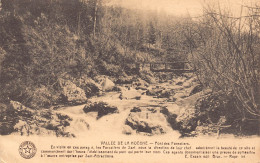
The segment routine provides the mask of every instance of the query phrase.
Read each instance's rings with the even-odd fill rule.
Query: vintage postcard
[[[241,162],[260,163],[260,4],[258,0],[0,0],[0,163],[18,163],[37,162],[41,163],[78,162],[94,163],[98,162],[125,163],[147,162],[151,163],[168,162]]]

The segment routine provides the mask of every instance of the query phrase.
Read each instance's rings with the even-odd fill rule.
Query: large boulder
[[[35,135],[40,135],[41,131],[41,128],[39,127],[35,124],[33,124],[23,120],[18,120],[18,124],[17,122],[14,127],[15,134],[18,134],[22,136],[25,135],[27,136],[32,135],[36,133],[38,133]]]
[[[138,133],[144,133],[148,135],[152,135],[165,134],[169,128],[169,125],[165,116],[162,112],[162,109],[158,107],[145,107],[139,108],[135,107],[129,112],[131,112],[128,116],[126,120],[125,124],[129,126]]]
[[[70,126],[70,122],[73,120],[68,116],[60,113],[55,113],[49,110],[41,110],[41,111],[34,114],[33,116],[34,118],[30,120],[26,120],[22,117],[20,117],[14,127],[14,134],[17,134],[22,136],[25,135],[27,136],[32,135],[40,135],[42,136],[51,135],[59,137],[73,137],[73,134],[65,131],[66,127]]]
[[[33,116],[36,112],[36,111],[32,109],[25,106],[19,102],[17,101],[12,101],[11,99],[10,104],[10,108],[14,110],[15,111],[15,115],[20,117],[21,118],[25,119],[30,120],[34,117]]]
[[[98,113],[97,118],[98,119],[106,115],[110,114],[117,113],[119,112],[118,108],[114,106],[110,106],[110,105],[104,102],[96,102],[94,103],[90,103],[86,105],[85,106],[83,109],[84,112],[87,113],[92,112],[96,112]]]
[[[7,135],[11,134],[20,135],[27,135],[25,136],[34,135],[51,135],[65,137],[71,137],[74,135],[64,130],[66,127],[70,126],[72,119],[67,115],[59,113],[55,113],[53,110],[47,109],[35,110],[31,109],[16,101],[10,101],[9,105],[0,104],[0,135]]]
[[[243,134],[250,135],[255,135],[259,134],[259,121],[254,121],[245,119],[243,121],[243,117],[237,106],[234,102],[236,101],[232,92],[226,94],[222,92],[219,92],[205,95],[197,100],[194,107],[181,109],[179,114],[176,120],[178,129],[182,134],[184,136],[194,136],[203,134],[204,135],[217,135],[221,129],[222,134],[223,133]],[[248,119],[255,119],[257,118],[251,115],[245,114]]]
[[[85,91],[87,97],[90,97],[98,94],[102,89],[101,85],[96,82],[90,78],[86,77],[81,77],[77,82],[76,84]]]
[[[21,111],[25,110],[33,112],[35,111],[25,106],[19,102],[17,101],[12,101],[11,99],[10,103],[10,107],[15,110],[17,111]]]
[[[198,116],[198,112],[193,108],[182,108],[177,118],[176,119],[176,129],[178,129],[183,136],[190,136],[190,132],[191,133],[195,130],[198,125],[198,120],[201,118]]]
[[[76,86],[75,84],[68,80],[60,79],[59,80],[59,85],[61,89],[61,102],[64,102],[70,104],[81,104],[87,101],[87,99],[86,94],[84,90]]]
[[[115,86],[115,83],[111,80],[107,77],[109,76],[99,75],[101,76],[97,76],[95,79],[95,81],[101,85],[102,91],[112,91]]]
[[[224,116],[227,118],[226,124],[230,123],[229,124],[233,123],[235,119],[239,119],[241,116],[241,115],[238,109],[236,109],[235,99],[233,99],[231,93],[230,96],[228,96],[223,93],[219,92],[220,93],[215,93],[202,97],[198,99],[195,105],[196,111],[198,112],[198,116],[203,117],[207,117],[207,121],[205,119],[201,119],[200,117],[201,122],[206,122],[209,120],[210,121],[213,123],[218,123],[220,118]]]
[[[109,91],[113,90],[113,89],[115,85],[113,82],[114,81],[109,80],[111,79],[105,78],[104,82],[101,84],[103,92],[104,91]]]
[[[242,104],[238,103],[236,103],[235,95],[231,92],[225,93],[221,92],[217,92],[201,98],[197,101],[195,106],[197,111],[198,111],[198,115],[200,124],[200,126],[209,126],[213,124],[213,127],[217,125],[218,126],[227,126],[223,128],[222,128],[221,132],[224,133],[230,133],[246,135],[259,135],[260,131],[259,122],[259,117],[253,115],[248,112],[240,113],[243,108]],[[207,133],[210,133],[211,128],[210,127]],[[197,126],[196,131],[198,128]]]
[[[0,134],[3,135],[7,135],[12,133],[16,131],[16,128],[17,124],[21,126],[22,126],[26,125],[23,123],[33,121],[36,111],[29,108],[21,104],[20,102],[14,101],[13,102],[12,99],[8,105],[0,104],[1,115],[0,116]],[[28,128],[28,124],[26,127],[22,127],[24,128]],[[23,131],[21,132],[24,132],[24,129],[22,129]]]
[[[175,94],[174,90],[172,89],[167,89],[160,87],[154,87],[156,88],[152,87],[154,88],[150,88],[146,91],[146,95],[151,96],[156,96],[158,98],[169,98]]]
[[[46,110],[42,112],[37,116],[38,120],[37,119],[38,125],[36,125],[40,127],[40,132],[35,132],[35,130],[31,130],[34,131],[30,134],[45,135],[49,135],[53,133],[58,137],[74,137],[74,134],[66,131],[66,127],[70,127],[70,123],[71,123],[73,119],[68,116],[68,115],[60,113],[56,113],[48,110]]]
[[[17,121],[16,116],[17,118],[17,115],[14,109],[10,108],[8,105],[1,103],[0,104],[0,135],[7,135],[13,132],[14,130],[13,126],[15,125]]]

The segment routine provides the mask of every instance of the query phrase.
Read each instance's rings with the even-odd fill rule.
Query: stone
[[[138,133],[140,132],[145,133],[149,133],[147,134],[152,135],[165,134],[169,128],[167,120],[163,113],[161,113],[161,108],[150,107],[138,108],[134,107],[130,112],[130,113],[127,118],[125,124],[129,126]]]
[[[76,86],[77,85],[68,80],[60,79],[59,80],[59,85],[61,89],[61,102],[63,102],[71,104],[81,104],[87,101],[87,99],[86,94],[84,90]]]
[[[124,88],[124,87],[119,86],[115,86],[112,91],[120,92],[125,89]]]
[[[156,96],[163,90],[161,89],[155,88],[151,88],[146,91],[146,95],[151,96]]]
[[[111,79],[105,78],[104,82],[102,84],[102,90],[105,91],[110,91],[114,88],[115,84],[110,80]]]
[[[182,83],[184,82],[180,81],[175,84],[181,86],[184,84]]]
[[[36,111],[33,110],[27,107],[26,107],[19,102],[11,100],[9,104],[10,105],[0,105],[1,112],[0,119],[0,134],[3,135],[8,135],[15,131],[16,130],[15,125],[20,122],[23,121],[32,121],[33,119],[33,115],[34,115]]]
[[[64,131],[65,128],[69,126],[72,120],[68,115],[60,113],[56,113],[49,109],[33,110],[16,101],[10,101],[9,105],[0,105],[1,114],[0,115],[0,135],[7,135],[11,134],[24,136],[35,135],[53,135],[65,137],[72,137],[72,134]]]
[[[170,102],[176,102],[177,100],[178,99],[172,96],[170,97],[169,97],[167,101]]]
[[[158,98],[169,98],[175,94],[174,90],[173,89],[169,89],[167,90],[163,88],[159,87],[155,88],[150,88],[146,91],[146,95],[151,96],[156,96]]]
[[[85,91],[87,97],[90,97],[98,94],[101,89],[102,91],[102,89],[101,85],[96,82],[90,78],[86,77],[81,77],[77,82],[76,84]]]
[[[146,87],[138,86],[137,85],[136,90],[141,90],[146,91],[148,89]]]
[[[182,108],[180,111],[179,116],[176,118],[177,126],[178,129],[182,135],[186,135],[186,134],[191,132],[195,130],[197,126],[197,122],[199,118],[197,115],[197,114],[196,110],[192,108],[190,109],[186,108]]]
[[[149,84],[144,80],[139,78],[137,79],[133,82],[133,86],[145,88],[149,86]]]
[[[20,111],[24,111],[35,112],[35,111],[25,106],[19,102],[17,101],[12,101],[11,99],[10,104],[11,108],[19,112]]]
[[[163,90],[160,92],[161,93],[156,96],[159,98],[169,98],[172,94],[173,93],[168,90]]]
[[[189,95],[190,96],[191,96],[197,93],[202,91],[203,89],[202,85],[197,85],[193,87]]]
[[[141,112],[141,109],[138,107],[134,107],[134,108],[129,111],[131,112]]]
[[[120,76],[115,82],[115,84],[132,84],[134,80],[133,77],[129,76]]]
[[[92,112],[98,112],[97,119],[98,119],[106,115],[115,113],[119,113],[119,112],[118,108],[114,106],[110,106],[110,105],[104,102],[97,102],[93,103],[90,103],[84,106],[83,110],[85,113]]]
[[[24,135],[29,136],[30,134],[31,127],[26,121],[20,120],[18,122],[14,127],[14,131],[17,132],[22,136]]]
[[[15,112],[15,116],[20,116],[18,117],[25,119],[30,120],[34,117],[33,116],[36,112],[36,110],[34,110],[25,106],[19,102],[17,101],[12,101],[11,99],[10,104],[10,108],[14,110]]]
[[[112,91],[115,86],[115,83],[111,80],[107,77],[109,76],[99,75],[101,76],[97,76],[95,79],[97,82],[98,83],[101,85],[102,91]]]

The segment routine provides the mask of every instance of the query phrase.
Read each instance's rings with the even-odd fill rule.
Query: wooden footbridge
[[[146,63],[144,64],[149,64],[150,66],[150,70],[153,72],[167,72],[184,73],[188,73],[195,72],[195,70],[190,64],[192,63],[188,61],[176,61],[174,62],[152,62]]]

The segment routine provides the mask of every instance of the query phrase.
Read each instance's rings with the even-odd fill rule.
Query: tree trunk
[[[96,28],[97,14],[98,4],[98,0],[95,0],[95,5],[94,18],[93,32],[93,36],[95,39],[96,32]]]

